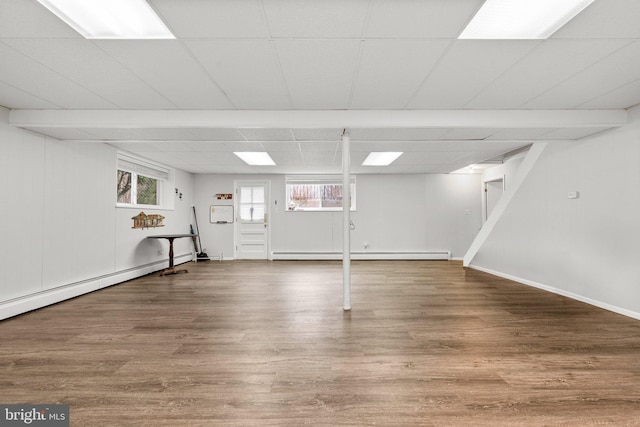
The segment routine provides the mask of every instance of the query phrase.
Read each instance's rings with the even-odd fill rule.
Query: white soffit
[[[306,128],[313,129],[358,128],[534,128],[620,127],[628,123],[628,114],[625,110],[418,110],[348,110],[344,111],[322,110],[255,111],[249,110],[204,111],[166,110],[13,110],[9,113],[11,124],[18,127],[34,128],[43,127],[114,128],[226,128],[231,130],[235,128]]]

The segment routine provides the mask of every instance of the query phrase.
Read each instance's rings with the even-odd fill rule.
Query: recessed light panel
[[[253,166],[266,166],[275,165],[275,163],[268,153],[264,152],[235,152],[233,153],[246,163]]]
[[[591,4],[595,0],[486,0],[483,5],[459,37],[459,39],[546,39]]]
[[[173,35],[151,7],[145,0],[37,0],[43,5],[86,38],[91,39],[175,39]]]
[[[399,157],[404,153],[402,152],[371,152],[363,162],[362,165],[365,166],[388,166]]]

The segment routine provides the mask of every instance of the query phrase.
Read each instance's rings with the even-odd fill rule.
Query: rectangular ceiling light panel
[[[151,7],[145,0],[37,0],[87,39],[175,39],[173,35]]]
[[[595,0],[486,0],[486,1],[459,37],[459,39],[546,39],[591,4]]]
[[[371,152],[363,162],[362,165],[365,166],[387,166],[389,165],[403,154],[403,152]]]
[[[245,162],[249,165],[256,166],[266,166],[275,165],[275,163],[268,153],[264,152],[234,152],[234,154]]]

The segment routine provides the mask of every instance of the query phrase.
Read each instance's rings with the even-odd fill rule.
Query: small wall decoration
[[[133,227],[134,229],[138,228],[142,229],[147,228],[164,227],[163,221],[165,217],[159,214],[150,214],[148,215],[143,212],[139,212],[141,213],[131,218],[134,222]]]
[[[231,200],[232,198],[232,194],[230,193],[220,193],[216,194],[216,199],[221,200]]]

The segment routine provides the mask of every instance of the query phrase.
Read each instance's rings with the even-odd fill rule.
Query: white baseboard
[[[62,285],[55,288],[24,296],[5,301],[0,303],[0,320],[18,315],[101,289],[133,279],[158,271],[160,271],[167,267],[167,260],[163,260],[125,270],[112,273],[89,279],[73,283]],[[173,259],[176,265],[191,261],[194,258],[192,253],[177,255]]]
[[[526,279],[521,278],[482,267],[473,265],[469,265],[468,268],[488,273],[492,275],[500,277],[543,290],[566,297],[622,315],[638,320],[640,320],[640,313],[623,308],[567,291],[543,284]]]
[[[428,252],[351,252],[351,259],[356,260],[451,260],[451,255],[449,251],[430,251]],[[318,251],[313,251],[309,252],[272,252],[272,260],[342,260],[342,252],[337,252],[328,251],[324,252]]]

